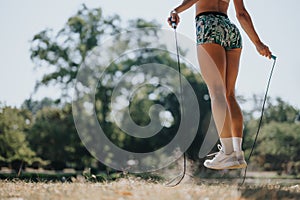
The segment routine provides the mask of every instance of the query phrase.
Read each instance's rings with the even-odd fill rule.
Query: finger
[[[180,21],[180,18],[177,18],[176,21],[177,26],[178,25]]]
[[[173,22],[170,16],[167,20],[170,27],[171,26],[172,28],[172,24]]]
[[[171,23],[175,22],[176,24],[176,19],[173,15],[168,19],[170,19],[170,23]]]
[[[270,53],[269,49],[265,44],[262,50],[262,52],[263,56],[270,58]]]
[[[266,54],[269,59],[271,59],[271,54],[272,56],[271,50],[270,52],[269,48],[266,48]]]
[[[268,47],[268,55],[271,60],[272,57],[272,53],[269,49]]]

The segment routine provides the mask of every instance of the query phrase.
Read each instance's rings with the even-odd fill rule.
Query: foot
[[[211,169],[221,170],[226,169],[234,169],[241,168],[235,152],[233,152],[229,154],[225,154],[225,153],[222,149],[221,145],[218,145],[219,151],[218,153],[215,153],[215,157],[214,158],[210,160],[206,160],[204,163],[204,166]]]
[[[239,163],[239,167],[237,168],[246,168],[247,166],[247,162],[245,160],[244,156],[244,152],[242,151],[236,151],[235,154],[236,152],[236,156]]]

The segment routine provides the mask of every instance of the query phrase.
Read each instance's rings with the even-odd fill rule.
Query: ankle
[[[222,150],[223,150],[225,154],[231,154],[234,150],[233,146],[233,142],[232,138],[220,138],[220,141],[222,146]]]
[[[243,151],[242,150],[242,138],[240,137],[232,137],[233,150],[237,152]]]

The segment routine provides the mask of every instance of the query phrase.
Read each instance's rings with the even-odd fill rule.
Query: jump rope
[[[270,56],[273,60],[273,62],[268,81],[263,101],[263,103],[261,111],[261,115],[259,120],[258,127],[253,144],[251,148],[251,150],[246,162],[249,164],[251,156],[252,156],[257,140],[262,123],[263,118],[264,114],[265,105],[267,98],[271,80],[275,66],[277,57],[273,55]],[[181,103],[183,103],[182,98],[182,92],[181,75],[180,58],[179,53],[179,49],[177,35],[177,26],[175,21],[172,21],[172,17],[168,18],[171,22],[172,27],[174,30],[176,48],[177,58],[177,63],[179,75],[180,89],[180,95]],[[171,180],[165,186],[174,187],[180,184],[184,178],[186,174],[186,152],[184,152],[183,155],[183,169],[182,173]],[[244,171],[242,182],[238,185],[241,186],[244,184],[246,177],[247,173],[248,165],[247,165]],[[184,116],[184,111],[182,105],[180,107],[182,115],[183,118]],[[179,178],[179,180],[174,184],[172,185],[170,184],[174,182],[174,181]]]

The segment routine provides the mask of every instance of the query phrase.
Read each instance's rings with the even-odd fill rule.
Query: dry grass
[[[14,181],[0,181],[0,199],[3,200],[43,200],[52,199],[59,200],[61,199],[66,200],[70,199],[75,200],[91,199],[104,200],[178,200],[196,200],[201,199],[205,200],[220,199],[240,200],[245,199],[300,199],[300,185],[281,186],[276,184],[272,185],[250,185],[239,188],[235,185],[223,184],[207,184],[184,183],[172,188],[171,187],[167,187],[160,183],[154,183],[132,178],[122,179],[117,181],[104,183],[96,183],[86,182],[83,180],[77,180],[71,183],[70,182],[62,183],[57,182],[49,183],[41,183]]]

